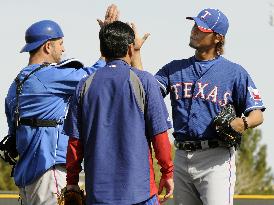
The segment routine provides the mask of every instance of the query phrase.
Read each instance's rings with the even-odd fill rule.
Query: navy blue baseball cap
[[[206,8],[208,9],[203,9],[198,15],[197,17],[186,17],[186,19],[194,20],[198,27],[202,32],[214,32],[222,35],[225,36],[227,32],[229,25],[227,17],[223,14],[220,10],[212,8]]]

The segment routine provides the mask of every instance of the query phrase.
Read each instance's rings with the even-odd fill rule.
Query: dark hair
[[[101,52],[103,56],[110,59],[119,58],[125,57],[127,53],[128,49],[128,45],[135,42],[134,41],[135,35],[133,29],[127,24],[120,21],[115,21],[115,22],[105,25],[107,26],[102,27],[99,33],[100,45]]]

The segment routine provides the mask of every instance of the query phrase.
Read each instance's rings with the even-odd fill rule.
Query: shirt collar
[[[107,67],[116,68],[114,67],[125,66],[129,66],[129,64],[125,61],[121,59],[113,59],[115,60],[108,61],[106,64]]]

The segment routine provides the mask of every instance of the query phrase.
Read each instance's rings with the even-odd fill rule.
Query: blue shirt
[[[70,98],[73,94],[78,83],[83,77],[92,73],[100,67],[104,66],[105,62],[99,60],[95,65],[89,68],[83,68],[79,69],[50,66],[45,67],[31,75],[28,80],[24,83],[22,92],[19,97],[20,113],[20,118],[32,118],[48,120],[59,120],[63,121],[67,112],[67,109]],[[63,125],[59,125],[56,127],[33,127],[22,125],[20,125],[16,131],[16,139],[17,149],[20,157],[14,171],[14,179],[17,186],[22,187],[31,184],[47,170],[54,165],[66,163],[66,152],[68,140],[68,137],[62,133]],[[16,105],[16,84],[13,82],[8,92],[5,102],[5,110],[10,133],[15,133],[13,122],[14,112]],[[19,80],[22,81],[24,77],[40,65],[36,64],[25,67],[21,72],[19,76]]]
[[[150,189],[150,168],[149,164],[150,142],[152,137],[169,129],[171,125],[168,119],[168,114],[157,81],[152,75],[147,72],[138,70],[129,66],[128,64],[121,60],[115,60],[110,62],[103,68],[97,71],[94,76],[90,86],[82,99],[80,95],[85,79],[81,80],[79,84],[67,117],[64,128],[67,135],[81,140],[84,147],[84,163],[85,177],[86,181],[85,186],[87,194],[87,204],[117,204],[122,205],[135,204],[146,200],[151,196]],[[130,79],[130,69],[134,72],[140,80],[145,92],[145,112],[143,113],[136,99]]]
[[[197,61],[194,56],[188,59],[176,60],[169,63],[157,72],[155,76],[161,86],[163,96],[170,94],[174,130],[174,134],[178,140],[202,140],[216,138],[217,135],[212,125],[213,118],[220,112],[221,108],[227,104],[233,104],[237,114],[240,117],[242,113],[246,115],[251,111],[255,109],[265,109],[257,88],[246,70],[238,64],[231,62],[221,56],[217,57],[219,58],[207,62]]]

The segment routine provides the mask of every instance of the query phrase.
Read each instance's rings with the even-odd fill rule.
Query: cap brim
[[[190,20],[194,20],[200,31],[204,32],[211,33],[214,31],[210,29],[205,22],[200,19],[201,18],[195,17],[186,17],[186,19]]]
[[[33,50],[44,44],[47,40],[40,40],[42,41],[37,41],[32,43],[28,43],[21,49],[20,53],[24,52],[28,52]]]

